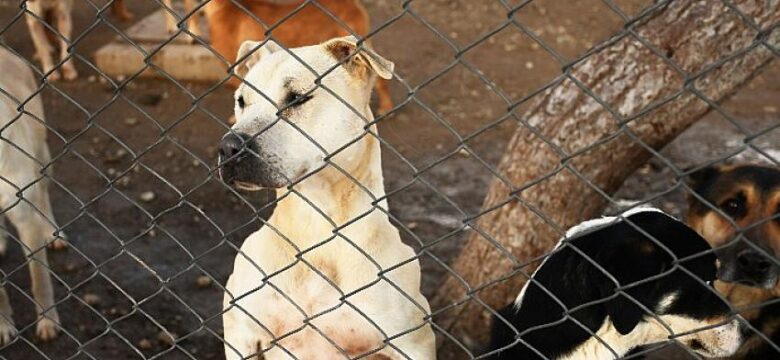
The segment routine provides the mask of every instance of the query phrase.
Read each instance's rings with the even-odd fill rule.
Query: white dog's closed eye
[[[300,92],[296,90],[291,90],[287,95],[284,100],[279,106],[293,107],[297,107],[302,105],[312,99],[314,96],[307,92]]]
[[[284,98],[277,103],[277,107],[280,109],[291,108],[296,108],[301,106],[312,99],[314,97],[313,93],[315,89],[313,88],[308,90],[295,90],[295,89],[288,91]],[[236,105],[238,109],[243,111],[249,105],[240,90],[235,100]]]

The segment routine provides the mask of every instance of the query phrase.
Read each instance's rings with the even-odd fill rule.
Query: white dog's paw
[[[57,337],[58,332],[58,328],[56,322],[49,318],[45,317],[41,317],[38,322],[36,328],[36,334],[39,339],[45,342],[50,341]]]
[[[0,346],[3,346],[11,342],[17,335],[17,331],[12,321],[8,319],[0,317]]]

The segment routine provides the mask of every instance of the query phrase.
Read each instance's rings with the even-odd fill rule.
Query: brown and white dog
[[[715,248],[719,259],[719,281],[715,285],[737,310],[746,310],[742,314],[756,330],[764,334],[776,346],[780,346],[780,286],[778,279],[780,273],[780,171],[777,167],[754,165],[709,167],[692,174],[690,184],[696,194],[690,196],[687,222]],[[778,358],[780,353],[752,330],[749,338],[735,358],[763,359]]]
[[[41,63],[42,71],[49,74],[48,79],[53,80],[63,79],[68,80],[75,80],[78,75],[72,60],[69,56],[68,49],[71,38],[73,0],[29,0],[25,2],[30,13],[25,17],[36,52],[36,56]],[[52,57],[55,47],[51,44],[44,21],[51,21],[57,33],[52,37],[59,43],[58,56],[59,61],[64,61],[60,67],[55,69],[55,63]]]
[[[368,32],[370,27],[368,14],[360,0],[322,0],[302,6],[303,0],[212,0],[203,7],[209,26],[209,34],[213,48],[230,63],[237,61],[235,55],[243,41],[248,40],[260,41],[266,37],[267,27],[273,26],[271,36],[282,45],[288,48],[315,45],[332,38],[356,34],[364,37]],[[380,78],[376,85],[379,113],[386,113],[392,109],[393,104],[386,81]],[[231,83],[236,86],[241,82],[237,79],[231,79]]]
[[[377,76],[387,79],[392,77],[393,64],[366,48],[359,50],[353,37],[331,39],[323,44],[291,49],[295,57],[275,43],[245,42],[238,51],[238,58],[247,58],[236,71],[246,80],[235,92],[237,122],[221,141],[219,172],[224,182],[245,190],[268,188],[277,189],[278,204],[266,225],[245,240],[226,286],[223,320],[227,359],[263,358],[268,360],[281,359],[435,359],[435,343],[432,329],[425,320],[430,314],[428,302],[420,292],[421,270],[413,249],[402,243],[398,231],[389,221],[384,190],[379,141],[372,135],[377,131],[369,105],[371,90]]]
[[[4,48],[0,46],[0,69],[4,69],[0,77],[0,127],[3,139],[0,143],[0,222],[4,216],[15,226],[25,252],[29,258],[28,262],[32,284],[32,292],[39,318],[36,333],[41,340],[50,340],[56,336],[59,317],[54,304],[54,294],[47,261],[46,244],[51,242],[56,229],[47,187],[47,179],[42,176],[42,169],[49,166],[50,156],[46,141],[46,128],[41,122],[44,116],[41,95],[35,95],[37,87],[32,71],[22,60]],[[0,346],[9,343],[16,333],[9,298],[4,288],[0,288]],[[0,230],[0,252],[5,253],[7,239]],[[58,248],[64,247],[63,239],[58,239],[51,245]],[[25,114],[17,111],[23,102]]]

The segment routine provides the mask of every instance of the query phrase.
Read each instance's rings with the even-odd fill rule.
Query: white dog
[[[29,11],[35,15],[27,14],[26,21],[30,34],[36,50],[36,56],[40,61],[44,74],[51,71],[56,67],[51,54],[55,51],[47,36],[47,29],[43,22],[46,19],[52,19],[54,28],[59,34],[54,37],[59,41],[59,60],[68,59],[48,76],[49,80],[58,80],[62,77],[66,80],[72,80],[78,77],[72,58],[68,58],[68,48],[72,30],[72,19],[71,14],[73,7],[73,0],[28,0],[26,3]]]
[[[430,312],[427,300],[420,292],[420,268],[413,249],[402,243],[398,232],[386,216],[387,208],[384,193],[379,141],[370,132],[376,135],[376,126],[366,124],[374,118],[369,108],[371,91],[377,75],[386,79],[392,78],[393,64],[367,49],[358,52],[354,37],[331,39],[320,45],[291,49],[307,66],[271,41],[258,48],[259,42],[244,42],[238,53],[239,60],[250,54],[235,71],[251,85],[244,83],[236,90],[236,123],[220,144],[220,173],[224,181],[243,189],[276,188],[279,201],[267,225],[246,239],[235,261],[234,270],[226,286],[223,317],[227,359],[253,358],[276,359],[435,359],[434,334],[426,319]],[[318,74],[325,74],[319,87],[314,84]],[[291,192],[283,188],[292,183]],[[335,65],[348,58],[342,66]]]
[[[56,229],[47,187],[47,179],[43,177],[42,167],[49,164],[50,156],[46,140],[46,127],[39,121],[43,120],[43,107],[40,94],[27,101],[37,89],[31,69],[20,59],[0,46],[0,68],[3,72],[0,76],[0,159],[0,216],[5,216],[15,227],[28,257],[32,283],[32,291],[39,317],[36,334],[41,340],[50,340],[56,336],[59,317],[54,305],[54,294],[50,277],[45,244],[51,240]],[[0,345],[8,343],[16,333],[12,317],[12,311],[6,291],[0,287]],[[0,231],[0,252],[5,252],[6,240]],[[64,247],[63,239],[58,239],[52,247]],[[32,116],[18,112],[19,104],[24,103],[23,110]]]

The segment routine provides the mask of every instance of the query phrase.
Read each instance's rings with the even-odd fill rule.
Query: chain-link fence
[[[581,358],[698,358],[728,347],[726,326],[738,315],[746,341],[735,357],[765,359],[780,355],[777,277],[780,242],[778,147],[780,143],[780,70],[773,61],[778,56],[780,5],[775,1],[577,1],[206,0],[200,3],[0,0],[1,59],[0,106],[0,235],[5,239],[0,314],[0,359],[314,358],[425,359],[486,358],[528,347],[525,357],[561,358],[582,342],[590,346]],[[688,234],[672,245],[650,225],[628,219],[626,232],[670,254],[670,268],[624,283],[625,275],[571,242],[552,250],[570,226],[605,213],[612,214],[649,204],[685,221],[706,239],[708,249],[682,255],[676,245],[704,243]],[[503,312],[543,260],[554,283],[572,284],[555,290],[531,286],[525,302],[549,300],[552,322],[528,325],[518,311]],[[601,324],[637,311],[662,338],[620,335]],[[722,314],[709,305],[715,273],[693,269],[693,262],[713,271],[716,252],[720,260],[718,294],[733,305]],[[681,273],[690,280],[684,291],[649,300],[636,289],[679,282]],[[603,285],[610,291],[570,307],[564,290],[590,294]],[[490,348],[490,322],[507,325],[508,342]],[[664,316],[679,303],[696,302],[697,318]],[[615,298],[629,298],[622,311],[601,313]],[[371,103],[376,117],[368,110],[371,76],[380,75]],[[554,264],[567,255],[579,271]],[[311,52],[289,49],[331,41]],[[608,260],[632,259],[622,251]],[[245,39],[260,41],[238,50]]]

